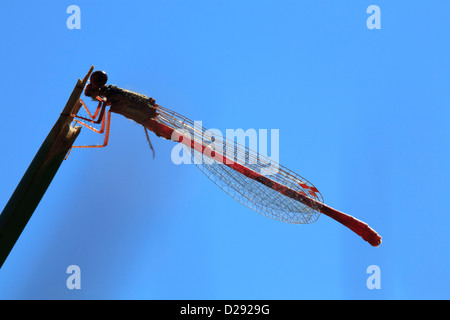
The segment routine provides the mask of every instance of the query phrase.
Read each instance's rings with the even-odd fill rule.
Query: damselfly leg
[[[88,107],[86,105],[82,99],[79,100],[81,104],[89,115],[90,119],[77,115],[72,115],[73,117],[87,121],[97,124],[101,122],[103,117],[106,106],[105,102],[102,98],[98,97],[95,98],[99,101],[99,103],[94,114],[91,114]],[[98,114],[98,118],[97,120],[95,119]]]
[[[109,139],[110,127],[111,116],[111,112],[109,109],[105,114],[105,111],[107,104],[102,98],[96,97],[99,102],[96,111],[92,114],[89,110],[85,103],[80,99],[80,102],[87,112],[90,118],[91,119],[87,118],[76,115],[71,115],[74,116],[74,122],[79,124],[85,127],[94,132],[105,135],[104,140],[102,144],[92,145],[76,145],[72,146],[65,158],[66,160],[69,155],[72,148],[97,148],[106,147],[108,143]],[[83,121],[87,121],[91,123],[97,124],[101,123],[101,127],[99,130],[88,124]],[[98,118],[96,118],[98,114]]]

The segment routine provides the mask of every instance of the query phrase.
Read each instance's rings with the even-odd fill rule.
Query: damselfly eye
[[[106,84],[108,79],[107,74],[103,71],[96,71],[92,73],[90,77],[90,82],[93,86],[97,87],[101,87],[105,85]]]

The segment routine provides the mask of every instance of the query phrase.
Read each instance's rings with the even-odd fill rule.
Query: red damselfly
[[[381,242],[381,237],[365,223],[349,215],[332,208],[324,204],[322,196],[315,186],[294,172],[279,164],[274,164],[272,160],[244,146],[223,137],[213,136],[201,126],[195,125],[193,121],[173,111],[156,104],[153,98],[111,85],[106,85],[108,78],[104,71],[96,71],[91,75],[89,84],[85,87],[85,95],[99,101],[96,111],[92,114],[81,99],[80,100],[90,117],[82,117],[75,114],[75,122],[87,127],[96,132],[105,134],[104,144],[87,146],[72,146],[77,148],[103,147],[107,145],[109,137],[111,112],[120,114],[136,122],[144,127],[146,135],[152,149],[147,129],[153,132],[160,137],[180,143],[187,147],[194,162],[213,182],[234,198],[259,213],[284,222],[300,224],[311,223],[317,220],[320,212],[336,220],[356,233],[373,246],[378,246]],[[96,129],[84,121],[101,124],[101,129]],[[267,165],[277,168],[271,172]]]

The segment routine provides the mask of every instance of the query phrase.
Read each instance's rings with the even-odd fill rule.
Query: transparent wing
[[[197,150],[188,148],[189,150],[184,149],[190,156],[192,160],[202,172],[224,191],[238,201],[262,215],[284,222],[302,224],[315,222],[319,216],[318,208],[312,208],[277,191],[264,184],[246,176],[229,166],[213,161]],[[222,136],[217,132],[206,130],[201,126],[189,119],[173,111],[157,105],[158,120],[173,129],[190,135],[191,140],[226,155],[226,157],[258,173],[263,173],[273,180],[293,190],[306,195],[322,204],[323,202],[322,195],[310,182],[288,169],[266,157],[253,151],[248,148]]]

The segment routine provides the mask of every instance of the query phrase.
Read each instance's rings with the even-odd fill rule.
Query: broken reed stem
[[[39,149],[25,173],[5,207],[0,216],[0,269],[25,227],[46,191],[65,157],[80,132],[81,128],[71,126],[73,119],[71,115],[77,113],[81,105],[79,99],[93,69],[93,65],[83,80],[79,79],[58,119]]]

